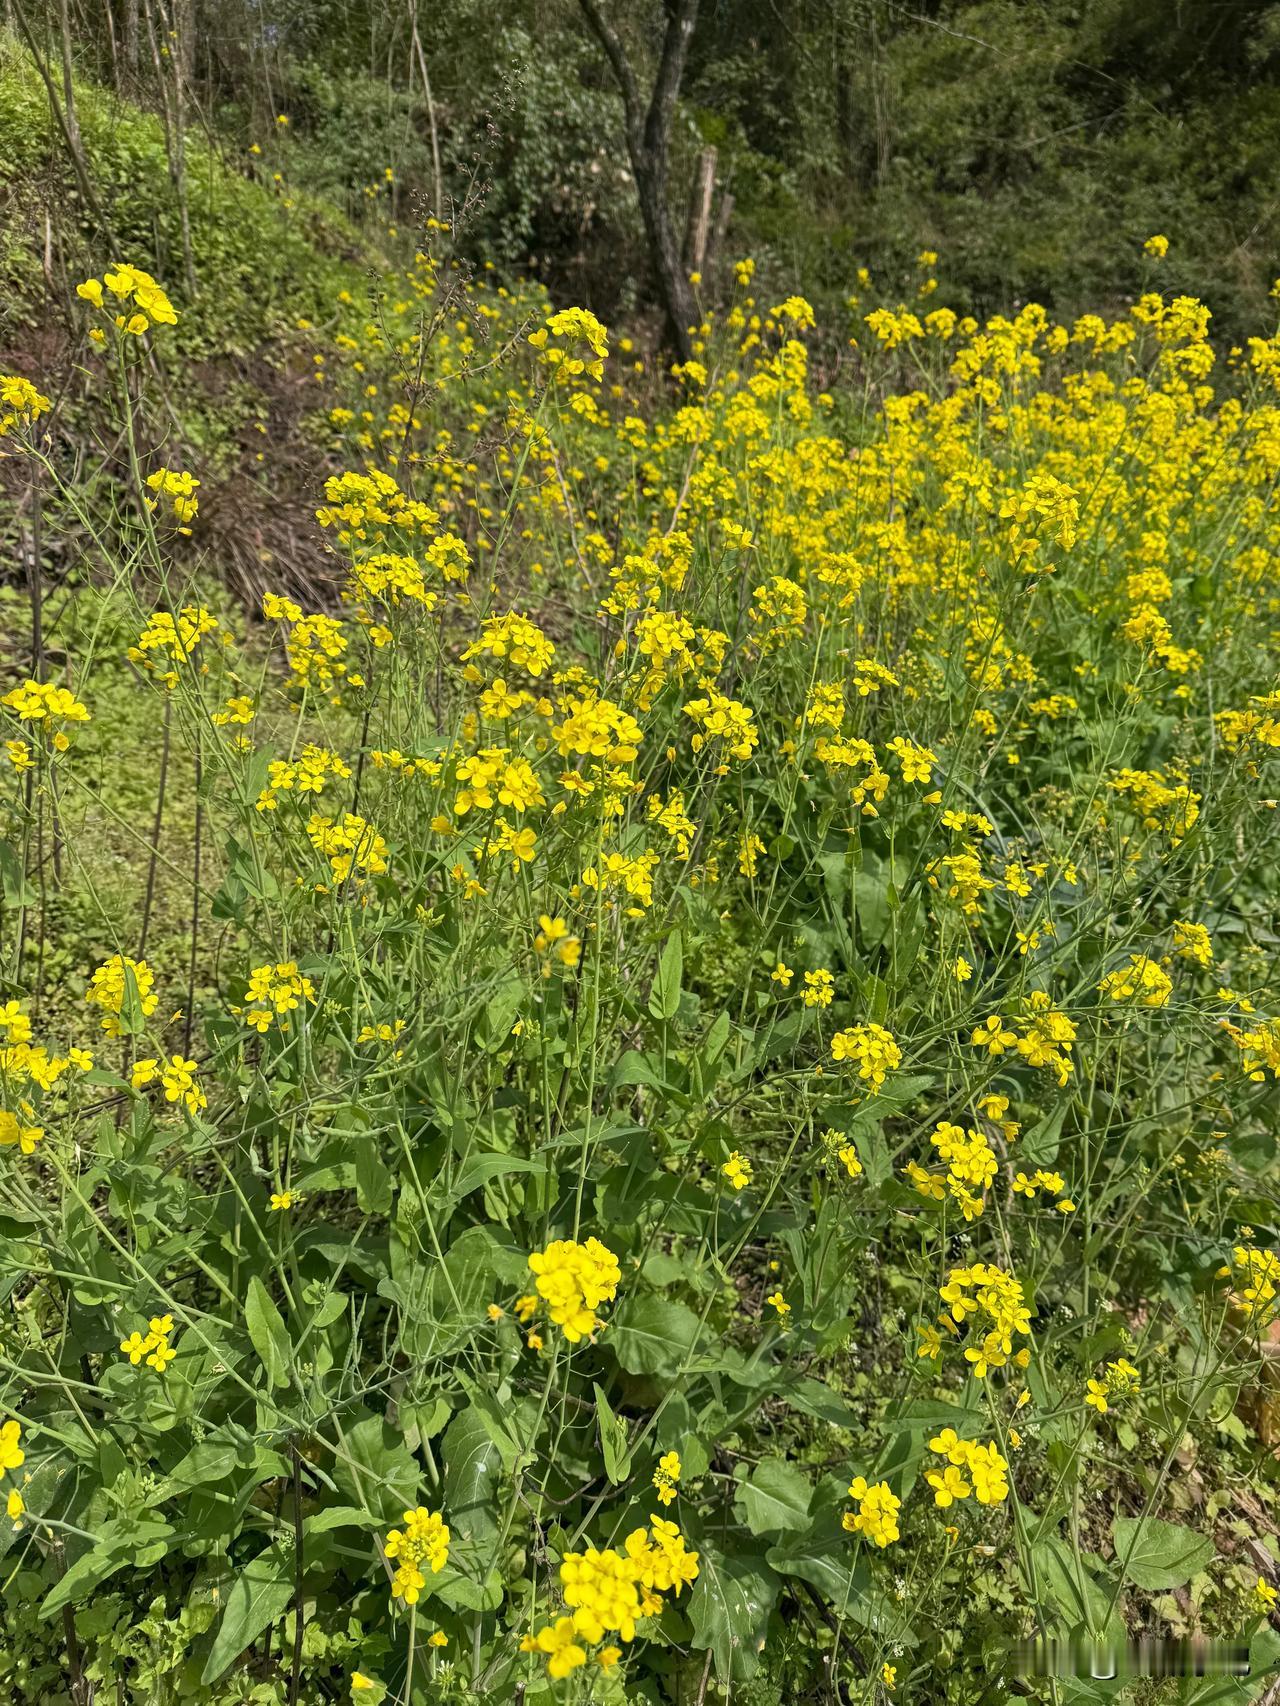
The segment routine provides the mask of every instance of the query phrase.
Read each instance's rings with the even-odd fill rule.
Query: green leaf
[[[1117,1561],[1127,1578],[1140,1588],[1153,1591],[1174,1589],[1183,1586],[1206,1566],[1216,1552],[1212,1538],[1200,1536],[1183,1526],[1151,1517],[1145,1519],[1117,1516],[1113,1523],[1112,1532]]]
[[[66,1606],[80,1603],[111,1575],[132,1561],[135,1550],[152,1542],[157,1538],[165,1539],[173,1533],[168,1524],[157,1522],[141,1524],[133,1517],[108,1521],[103,1525],[95,1545],[69,1567],[46,1596],[40,1607],[40,1616],[49,1616]]]
[[[120,1035],[138,1035],[145,1029],[146,1020],[142,1008],[140,992],[135,974],[131,966],[126,963],[123,969],[123,987],[120,1008],[117,1021]]]
[[[282,1317],[261,1279],[256,1274],[250,1278],[244,1309],[246,1325],[250,1339],[266,1373],[269,1385],[274,1389],[286,1386],[289,1380],[288,1370],[291,1358],[290,1340]]]
[[[201,1681],[207,1685],[216,1682],[262,1631],[284,1611],[293,1594],[294,1560],[292,1548],[276,1543],[237,1572],[227,1598],[225,1609],[202,1673]]]
[[[368,1511],[381,1522],[399,1521],[404,1510],[416,1504],[421,1480],[421,1468],[401,1437],[381,1416],[367,1415],[345,1431],[335,1458],[334,1479],[353,1504]]]
[[[815,1378],[804,1378],[780,1389],[779,1395],[788,1405],[810,1416],[844,1428],[856,1426],[856,1416],[840,1396],[830,1386]]]
[[[1123,1626],[1114,1612],[1108,1623],[1108,1608],[1111,1597],[1067,1544],[1056,1536],[1050,1535],[1032,1547],[1031,1559],[1040,1596],[1059,1612],[1067,1628],[1073,1630],[1088,1630],[1097,1635],[1118,1632],[1123,1639]]]
[[[687,1608],[692,1628],[691,1647],[711,1651],[717,1676],[721,1681],[744,1680],[754,1674],[765,1639],[769,1616],[781,1586],[773,1571],[757,1560],[729,1556],[704,1543],[700,1551],[699,1573]]]
[[[650,993],[648,1006],[650,1014],[656,1019],[668,1021],[674,1018],[679,1008],[683,968],[683,950],[681,933],[677,930],[669,937],[660,957],[658,968]]]
[[[606,1474],[611,1484],[618,1485],[626,1479],[631,1469],[631,1456],[627,1448],[627,1432],[624,1424],[615,1416],[601,1387],[597,1383],[594,1387],[597,1417]]]
[[[0,892],[7,907],[18,908],[35,904],[38,892],[28,882],[22,861],[9,842],[0,841]]]
[[[497,1447],[503,1470],[511,1473],[525,1454],[525,1448],[511,1428],[512,1410],[509,1402],[505,1405],[492,1393],[465,1375],[458,1375],[472,1411],[479,1417],[493,1443]]]
[[[662,1076],[657,1063],[635,1050],[626,1050],[610,1072],[609,1085],[611,1090],[638,1085],[659,1090],[680,1106],[687,1106],[688,1099],[679,1086]]]
[[[522,976],[512,974],[502,982],[485,1006],[482,1022],[477,1026],[477,1037],[482,1046],[492,1052],[500,1049],[509,1043],[514,1021],[527,991]]]
[[[238,1469],[243,1471],[251,1465],[253,1457],[252,1439],[246,1434],[231,1437],[229,1430],[226,1434],[216,1433],[199,1442],[180,1460],[159,1485],[153,1496],[157,1502],[190,1490],[225,1483]]]
[[[356,1132],[351,1135],[354,1147],[357,1205],[364,1214],[383,1215],[390,1211],[393,1201],[393,1175],[380,1153],[378,1134],[370,1132]]]
[[[487,1227],[466,1227],[446,1253],[443,1265],[423,1250],[413,1225],[406,1223],[394,1234],[391,1245],[392,1276],[380,1284],[379,1291],[399,1304],[402,1347],[410,1356],[424,1360],[439,1356],[469,1339],[484,1320],[485,1305],[490,1297],[495,1274],[508,1255]]]
[[[351,1505],[330,1506],[305,1518],[303,1535],[308,1539],[315,1534],[327,1533],[339,1528],[354,1527],[369,1529],[379,1526],[377,1520],[367,1511]]]
[[[759,1464],[748,1479],[741,1484],[734,1500],[749,1530],[756,1536],[803,1530],[809,1526],[809,1510],[812,1491],[809,1481],[798,1468],[779,1458],[770,1458]]]
[[[504,1597],[503,1578],[500,1570],[492,1568],[473,1577],[465,1574],[450,1561],[438,1577],[428,1575],[428,1591],[443,1604],[456,1611],[479,1612],[493,1612],[501,1607]]]
[[[621,1367],[633,1374],[649,1374],[674,1378],[689,1359],[699,1336],[699,1319],[682,1303],[651,1295],[627,1299],[614,1316],[606,1339]]]
[[[463,1410],[453,1418],[443,1437],[444,1473],[444,1507],[449,1524],[462,1538],[491,1544],[497,1534],[495,1502],[497,1485],[501,1467],[501,1455],[482,1419],[472,1410]]]
[[[966,1433],[980,1427],[983,1420],[982,1412],[953,1404],[941,1399],[926,1398],[907,1400],[900,1405],[894,1413],[886,1417],[882,1425],[889,1431],[907,1429],[928,1432],[950,1427],[963,1437]]]
[[[492,1179],[518,1173],[543,1173],[547,1163],[541,1159],[532,1159],[496,1151],[473,1155],[457,1176],[447,1199],[449,1205],[455,1205],[473,1191],[488,1183]]]
[[[766,1553],[767,1563],[782,1575],[796,1577],[816,1587],[832,1609],[843,1617],[859,1602],[867,1591],[870,1573],[865,1559],[854,1552],[850,1535],[841,1526],[841,1513],[837,1508],[820,1511],[806,1530],[770,1547]]]

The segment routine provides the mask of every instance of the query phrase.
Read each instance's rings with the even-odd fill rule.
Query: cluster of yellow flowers
[[[545,978],[550,976],[552,959],[567,969],[575,969],[580,963],[582,947],[581,938],[570,931],[570,926],[564,918],[540,914],[538,921],[538,929],[534,939],[534,947],[541,960],[540,973]]]
[[[1280,1254],[1270,1250],[1261,1250],[1249,1245],[1235,1247],[1233,1254],[1233,1267],[1225,1267],[1220,1271],[1224,1277],[1232,1274],[1234,1268],[1237,1289],[1233,1296],[1238,1308],[1243,1310],[1253,1325],[1266,1325],[1277,1313],[1277,1296],[1280,1291]]]
[[[0,438],[5,437],[17,427],[30,427],[41,415],[51,412],[52,402],[28,380],[21,376],[0,374]]]
[[[260,813],[276,811],[280,793],[292,792],[301,797],[322,793],[330,780],[346,780],[352,774],[349,767],[336,753],[308,742],[294,762],[276,760],[268,764],[266,786],[261,790],[254,807]]]
[[[44,1128],[28,1123],[33,1117],[33,1111],[29,1104],[23,1103],[20,1110],[21,1118],[8,1110],[0,1109],[0,1147],[16,1147],[24,1155],[31,1155],[45,1136]]]
[[[522,1299],[516,1307],[527,1320],[540,1299],[546,1303],[551,1320],[560,1328],[569,1344],[576,1344],[603,1325],[595,1313],[601,1304],[614,1300],[621,1275],[617,1257],[593,1236],[585,1244],[570,1240],[555,1240],[542,1251],[530,1254],[528,1264],[535,1277],[537,1297]]]
[[[362,473],[347,472],[328,478],[325,484],[326,504],[316,511],[321,527],[333,528],[340,543],[350,548],[383,544],[389,531],[426,536],[433,533],[439,522],[438,513],[427,505],[406,495],[393,476],[383,470],[372,468]]]
[[[678,1452],[671,1450],[661,1456],[655,1469],[652,1481],[659,1502],[668,1507],[677,1497],[677,1488],[682,1472],[682,1465]]]
[[[991,1015],[971,1032],[970,1041],[972,1047],[985,1049],[989,1056],[997,1057],[1009,1050],[1014,1050],[1033,1067],[1053,1071],[1060,1085],[1066,1085],[1072,1070],[1071,1053],[1078,1034],[1074,1022],[1055,1007],[1049,993],[1033,989],[1025,998],[1023,1015],[1007,1022],[1001,1015]],[[1009,1028],[1009,1024],[1020,1024],[1021,1034]]]
[[[396,1565],[391,1584],[392,1597],[411,1607],[417,1603],[426,1584],[423,1564],[434,1574],[438,1574],[447,1562],[451,1535],[441,1513],[420,1506],[403,1513],[404,1528],[390,1530],[383,1544],[384,1556]]]
[[[349,670],[345,658],[349,648],[347,632],[341,620],[321,613],[306,615],[296,602],[280,595],[268,593],[263,596],[263,614],[268,619],[287,624],[286,655],[297,684],[304,689],[314,687],[340,703],[340,689],[344,683],[356,688],[364,685],[364,675]]]
[[[121,1036],[120,1016],[124,1013],[127,1000],[143,1018],[151,1017],[158,1005],[158,997],[154,992],[154,976],[146,961],[134,959],[127,955],[116,954],[93,971],[85,997],[87,1002],[102,1009],[101,1029],[111,1038]]]
[[[136,1329],[125,1339],[120,1342],[119,1349],[135,1367],[142,1363],[160,1373],[164,1373],[177,1354],[170,1344],[170,1335],[175,1331],[172,1315],[165,1314],[150,1319],[146,1334]]]
[[[232,1010],[244,1018],[246,1024],[264,1035],[274,1024],[281,1030],[288,1030],[290,1023],[288,1015],[296,1011],[303,1002],[314,1003],[317,998],[310,978],[300,972],[296,961],[286,961],[253,967],[247,981],[244,1003]]]
[[[1130,954],[1128,965],[1106,974],[1098,985],[1099,992],[1114,1002],[1128,1002],[1148,1007],[1162,1007],[1167,1003],[1172,992],[1172,982],[1161,966],[1143,954]]]
[[[610,1634],[626,1645],[635,1639],[637,1621],[661,1612],[663,1592],[678,1595],[699,1576],[699,1555],[687,1548],[677,1525],[653,1514],[648,1530],[639,1527],[627,1536],[622,1552],[611,1548],[566,1553],[559,1570],[561,1592],[569,1614],[522,1639],[521,1651],[546,1655],[548,1674],[559,1681],[589,1661],[585,1646],[597,1646],[596,1661],[606,1672],[618,1663],[622,1650],[614,1643],[602,1645]]]
[[[328,860],[335,882],[346,882],[355,872],[361,877],[382,875],[388,870],[388,848],[380,834],[359,814],[347,813],[340,821],[314,813],[307,823],[307,835],[316,851]]]
[[[172,666],[188,663],[205,636],[218,630],[218,621],[205,606],[187,606],[176,612],[160,611],[153,613],[133,646],[129,648],[128,657],[135,665],[156,676],[166,687],[175,688],[180,677]]]
[[[0,1004],[0,1034],[4,1037],[0,1050],[0,1074],[12,1089],[32,1083],[43,1093],[49,1093],[72,1066],[82,1074],[92,1070],[94,1063],[91,1051],[79,1046],[70,1046],[65,1055],[50,1054],[46,1046],[32,1042],[32,1022],[21,1002],[12,999]],[[5,1145],[18,1147],[25,1153],[31,1153],[44,1136],[43,1128],[28,1123],[36,1118],[32,1104],[23,1097],[18,1103],[20,1118],[10,1112],[3,1123]]]
[[[1030,1335],[1030,1312],[1019,1280],[992,1264],[978,1262],[966,1268],[952,1268],[938,1294],[948,1311],[939,1317],[939,1326],[954,1334],[972,1316],[976,1324],[984,1329],[979,1343],[966,1345],[964,1355],[972,1374],[979,1379],[1012,1361],[1018,1368],[1026,1368],[1031,1356],[1026,1346],[1014,1350],[1015,1337]],[[923,1327],[919,1354],[936,1358],[940,1355],[941,1341],[938,1327]]]
[[[528,343],[542,352],[543,359],[557,377],[571,379],[585,375],[597,381],[603,379],[603,364],[608,354],[607,332],[598,319],[588,311],[580,308],[571,308],[551,314],[542,327],[529,334]],[[574,353],[575,346],[585,346],[589,353],[585,356]]]
[[[525,616],[513,612],[505,616],[484,619],[480,637],[462,653],[464,661],[483,656],[506,661],[536,678],[548,669],[555,657],[555,647],[538,626]]]
[[[947,1462],[942,1469],[925,1473],[927,1484],[934,1490],[934,1505],[943,1509],[973,1493],[979,1504],[990,1505],[1003,1502],[1010,1494],[1007,1478],[1008,1463],[994,1441],[984,1444],[959,1438],[952,1428],[944,1428],[928,1442],[930,1451],[945,1458]]]
[[[100,278],[92,278],[77,285],[76,294],[95,308],[110,313],[115,327],[128,335],[140,337],[154,325],[176,325],[178,317],[165,291],[150,274],[137,267],[122,264],[110,269]],[[94,341],[102,342],[104,334],[96,327],[89,334]],[[115,299],[120,308],[114,309],[106,300],[107,294]]]
[[[24,723],[37,725],[41,731],[47,732],[51,751],[56,754],[64,753],[70,747],[70,737],[59,724],[88,722],[91,718],[88,710],[68,689],[28,679],[20,687],[12,689],[0,702]],[[25,741],[9,741],[7,745],[11,761],[17,769],[27,768],[31,762],[29,747]]]
[[[734,1191],[740,1191],[750,1183],[753,1176],[751,1162],[734,1149],[721,1167],[721,1172]]]
[[[207,1105],[207,1096],[197,1077],[198,1065],[195,1061],[175,1053],[165,1060],[149,1057],[136,1060],[131,1071],[132,1089],[141,1090],[158,1079],[167,1102],[181,1103],[190,1114],[199,1114]]]
[[[147,476],[146,485],[157,496],[146,500],[148,510],[156,511],[162,499],[167,502],[179,532],[184,535],[191,535],[190,524],[197,515],[199,502],[194,493],[202,483],[188,472],[175,471],[162,467]]]
[[[22,1426],[16,1418],[9,1418],[0,1427],[0,1475],[15,1473],[25,1463],[25,1453],[20,1444]],[[15,1530],[21,1526],[20,1522],[26,1507],[21,1493],[15,1485],[9,1489],[6,1499],[6,1515],[14,1525]]]
[[[1102,1380],[1088,1378],[1086,1385],[1085,1404],[1097,1410],[1099,1414],[1107,1413],[1110,1399],[1135,1397],[1140,1390],[1140,1375],[1138,1369],[1125,1358],[1119,1358],[1105,1364]]]
[[[892,1034],[878,1023],[866,1023],[837,1032],[831,1040],[831,1054],[835,1061],[856,1067],[858,1078],[875,1090],[880,1090],[890,1073],[896,1071],[901,1064],[902,1052]]]
[[[892,1492],[887,1482],[883,1481],[871,1484],[862,1476],[856,1476],[848,1488],[850,1498],[857,1502],[858,1510],[844,1513],[842,1524],[845,1531],[865,1535],[868,1540],[882,1549],[901,1538],[897,1520],[902,1501]]]

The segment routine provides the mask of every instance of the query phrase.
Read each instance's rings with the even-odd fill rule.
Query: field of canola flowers
[[[1124,318],[1055,325],[1035,305],[980,326],[943,308],[853,306],[853,341],[827,393],[810,378],[811,307],[754,300],[750,261],[655,409],[642,362],[586,312],[418,261],[301,337],[316,372],[313,429],[339,468],[314,496],[339,595],[238,610],[195,570],[207,481],[170,462],[156,376],[182,364],[182,301],[127,264],[79,286],[78,383],[115,420],[118,499],[110,530],[77,497],[50,380],[0,378],[0,450],[48,511],[90,530],[93,562],[11,645],[2,816],[0,1498],[7,1697],[42,1702],[926,1702],[1262,1699],[1279,1656],[1275,1402],[1277,963],[1279,337],[1215,351],[1204,304],[1162,297],[1154,286]],[[1024,1636],[1228,1636],[1250,1646],[1253,1675],[1194,1683],[1012,1680],[1011,1645]],[[132,765],[159,788],[154,817],[120,805]]]

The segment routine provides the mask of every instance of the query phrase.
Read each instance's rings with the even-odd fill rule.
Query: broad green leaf
[[[816,1378],[805,1378],[780,1388],[779,1395],[788,1405],[810,1416],[844,1428],[855,1427],[857,1419],[854,1413],[839,1395],[830,1387]]]
[[[630,1373],[675,1377],[690,1357],[699,1336],[699,1319],[684,1305],[676,1301],[654,1296],[627,1299],[613,1317],[606,1338],[619,1364]]]
[[[485,1304],[491,1299],[495,1273],[507,1255],[487,1227],[466,1227],[446,1253],[442,1264],[423,1248],[417,1231],[411,1222],[398,1226],[391,1242],[392,1275],[380,1284],[379,1291],[399,1305],[402,1345],[408,1354],[424,1360],[444,1354],[467,1340],[485,1320]]]
[[[497,1534],[495,1499],[501,1465],[501,1455],[482,1419],[469,1408],[456,1414],[443,1435],[444,1479],[444,1507],[450,1527],[463,1538],[491,1545]]]
[[[606,1474],[611,1484],[618,1485],[626,1479],[631,1469],[631,1457],[627,1447],[627,1432],[625,1426],[615,1415],[601,1387],[597,1384],[594,1389],[598,1425]]]
[[[1212,1538],[1199,1536],[1186,1527],[1151,1517],[1145,1519],[1117,1516],[1113,1523],[1112,1532],[1117,1562],[1129,1580],[1141,1589],[1153,1591],[1167,1590],[1183,1586],[1206,1566],[1216,1553]]]
[[[1082,1559],[1077,1557],[1070,1546],[1056,1536],[1050,1535],[1037,1543],[1031,1550],[1031,1560],[1040,1601],[1059,1613],[1067,1628],[1074,1630],[1088,1630],[1097,1635],[1119,1631],[1123,1639],[1123,1628],[1114,1612],[1108,1626],[1108,1608],[1111,1596],[1096,1579]]]
[[[42,1617],[47,1617],[69,1605],[73,1606],[84,1602],[102,1582],[121,1568],[140,1560],[143,1567],[156,1561],[155,1546],[160,1543],[162,1555],[174,1530],[164,1521],[147,1521],[129,1517],[109,1521],[103,1525],[95,1545],[70,1565],[43,1600],[40,1610]]]
[[[246,1471],[253,1462],[252,1438],[246,1433],[234,1436],[220,1432],[210,1435],[195,1445],[175,1466],[163,1480],[153,1496],[158,1501],[192,1489],[221,1484],[234,1477],[237,1470]]]
[[[327,1533],[343,1527],[374,1528],[379,1526],[376,1519],[367,1511],[351,1505],[330,1506],[305,1518],[304,1537],[309,1538],[315,1534]]]
[[[904,1401],[882,1424],[886,1430],[909,1430],[936,1431],[949,1426],[963,1437],[981,1427],[984,1419],[981,1412],[953,1404],[941,1399],[925,1398]]]
[[[886,1643],[913,1647],[920,1638],[909,1619],[919,1602],[897,1599],[891,1582],[872,1567],[865,1547],[855,1546],[855,1537],[843,1529],[842,1518],[849,1505],[846,1476],[827,1475],[815,1486],[811,1503],[815,1515],[804,1531],[790,1533],[766,1551],[766,1560],[780,1575],[800,1578],[817,1589],[835,1616],[860,1624]]]
[[[381,1522],[398,1522],[406,1509],[416,1505],[421,1481],[421,1467],[400,1436],[383,1417],[369,1415],[345,1430],[334,1459],[334,1480],[353,1505],[366,1510]]]
[[[438,1576],[428,1575],[428,1587],[431,1594],[445,1605],[456,1611],[477,1612],[494,1612],[503,1604],[504,1590],[501,1571],[494,1567],[474,1578],[465,1574],[451,1561]]]
[[[770,1566],[782,1575],[797,1577],[817,1588],[828,1605],[839,1616],[847,1615],[867,1591],[870,1573],[865,1558],[854,1550],[851,1536],[842,1529],[840,1510],[821,1511],[808,1528],[768,1548],[765,1557]]]
[[[812,1489],[808,1480],[798,1468],[779,1458],[770,1458],[759,1464],[748,1479],[740,1484],[734,1501],[748,1528],[756,1536],[808,1529]]]
[[[465,1376],[459,1376],[471,1410],[480,1419],[499,1454],[503,1470],[511,1473],[525,1454],[525,1448],[511,1426],[512,1413],[510,1404],[504,1405],[495,1395]]]
[[[647,1056],[635,1050],[627,1050],[619,1059],[609,1074],[609,1086],[611,1090],[637,1085],[658,1090],[678,1106],[683,1107],[690,1105],[685,1088],[662,1075],[659,1065]],[[673,1061],[668,1064],[668,1071],[678,1070]]]
[[[361,1131],[352,1134],[350,1141],[354,1147],[357,1205],[364,1214],[383,1215],[390,1211],[393,1201],[393,1176],[380,1151],[380,1137],[377,1133]]]
[[[207,1685],[217,1681],[262,1631],[285,1610],[294,1592],[294,1558],[292,1547],[277,1543],[236,1572],[217,1631],[200,1679]]]
[[[699,1573],[687,1607],[692,1628],[691,1647],[712,1653],[716,1674],[721,1681],[744,1680],[756,1672],[765,1640],[769,1616],[779,1591],[779,1579],[762,1559],[730,1556],[705,1543],[700,1549]]]
[[[0,841],[0,892],[7,907],[18,908],[35,904],[38,897],[35,888],[28,882],[22,860],[8,841]]]
[[[523,977],[514,974],[506,977],[486,1004],[482,1022],[477,1028],[477,1037],[482,1046],[491,1051],[497,1051],[508,1044],[515,1019],[526,993],[526,986]]]
[[[683,950],[681,932],[675,931],[668,939],[663,949],[649,999],[649,1012],[656,1019],[668,1021],[674,1018],[679,1008],[683,970]]]
[[[448,1197],[450,1204],[457,1204],[472,1192],[496,1178],[519,1173],[543,1173],[547,1163],[541,1159],[531,1159],[515,1155],[494,1151],[472,1155],[456,1177]]]
[[[244,1309],[245,1319],[248,1334],[272,1388],[279,1388],[288,1385],[291,1350],[289,1337],[282,1317],[261,1279],[255,1275],[250,1278]]]

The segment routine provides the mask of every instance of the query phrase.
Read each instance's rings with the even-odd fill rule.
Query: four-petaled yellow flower
[[[750,1183],[753,1175],[751,1162],[735,1150],[722,1165],[721,1172],[734,1191],[740,1191]]]

